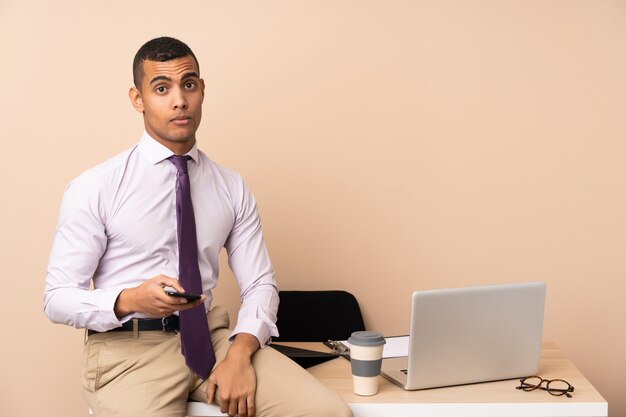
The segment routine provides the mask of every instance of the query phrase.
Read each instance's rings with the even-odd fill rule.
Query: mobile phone
[[[200,299],[202,295],[196,294],[187,293],[183,293],[173,290],[165,290],[166,294],[173,297],[184,298],[190,301],[196,301]]]

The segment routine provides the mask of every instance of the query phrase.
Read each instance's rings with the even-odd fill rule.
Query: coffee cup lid
[[[353,332],[348,340],[348,343],[360,346],[378,346],[387,343],[381,333],[373,331],[356,331],[358,332]]]

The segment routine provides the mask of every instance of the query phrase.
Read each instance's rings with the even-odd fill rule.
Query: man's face
[[[204,82],[199,77],[199,69],[192,55],[164,62],[151,61],[147,60],[143,62],[143,75],[140,89],[132,87],[129,93],[132,103],[136,110],[143,113],[145,127],[148,133],[156,140],[178,154],[187,152],[195,142],[195,133],[200,124],[204,94]]]

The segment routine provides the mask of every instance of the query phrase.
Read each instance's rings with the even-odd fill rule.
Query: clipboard
[[[311,350],[276,344],[268,345],[286,356],[304,368],[308,368],[325,362],[336,358],[340,356],[338,353],[330,352],[332,353],[320,352]]]

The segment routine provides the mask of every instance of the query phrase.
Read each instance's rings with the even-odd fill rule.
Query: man
[[[138,145],[86,172],[70,183],[65,191],[47,273],[44,311],[51,321],[88,329],[83,360],[83,388],[88,404],[97,416],[183,416],[187,399],[219,403],[222,411],[232,416],[351,416],[348,407],[335,395],[297,365],[266,346],[278,333],[275,325],[278,297],[272,269],[262,235],[255,199],[238,174],[216,164],[197,148],[195,135],[200,122],[205,88],[196,57],[186,44],[172,38],[156,38],[144,44],[137,53],[133,64],[134,86],[128,91],[133,107],[143,115],[145,130]],[[225,246],[230,266],[241,288],[241,306],[236,327],[230,333],[227,314],[222,307],[210,308],[218,276],[218,253]],[[193,301],[167,294],[165,289],[183,293],[196,285],[201,299]]]

